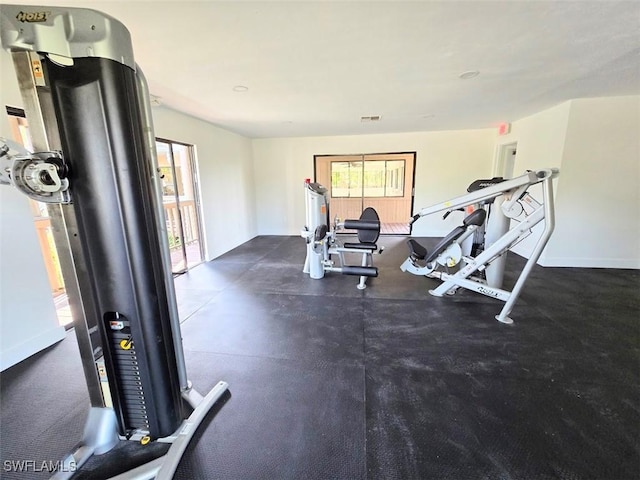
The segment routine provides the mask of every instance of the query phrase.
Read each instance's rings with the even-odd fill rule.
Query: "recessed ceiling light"
[[[237,85],[233,87],[233,91],[238,92],[244,92],[248,91],[249,88],[247,86],[241,85]]]
[[[462,73],[459,76],[460,79],[471,79],[476,77],[481,73],[478,71],[466,71]]]

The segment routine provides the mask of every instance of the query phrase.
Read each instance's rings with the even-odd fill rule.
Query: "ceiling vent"
[[[362,116],[361,118],[361,122],[376,122],[381,120],[381,116],[379,115],[374,115],[370,116]]]

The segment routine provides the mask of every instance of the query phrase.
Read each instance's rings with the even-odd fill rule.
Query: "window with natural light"
[[[331,197],[338,198],[371,197],[375,198],[392,197],[404,197],[405,160],[373,160],[361,162],[331,162]]]

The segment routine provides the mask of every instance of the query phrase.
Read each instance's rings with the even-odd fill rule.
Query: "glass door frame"
[[[178,219],[182,259],[184,268],[174,271],[172,266],[172,274],[181,274],[186,272],[191,268],[205,261],[205,254],[203,240],[203,230],[199,183],[198,171],[196,167],[195,148],[193,145],[160,137],[156,137],[156,147],[158,143],[167,145],[169,152],[169,159],[171,171],[173,179],[174,195]],[[187,253],[187,247],[185,239],[184,220],[180,203],[180,197],[178,183],[178,176],[176,173],[176,165],[174,153],[174,145],[179,145],[187,149],[190,174],[190,181],[193,192],[195,211],[195,224],[198,235],[198,244],[200,259],[199,263],[189,265],[189,257]]]
[[[372,153],[344,154],[315,154],[313,158],[313,177],[315,182],[319,182],[319,166],[328,164],[328,171],[323,171],[321,178],[328,174],[328,184],[324,186],[329,189],[330,203],[329,209],[331,213],[332,194],[333,190],[331,170],[331,163],[338,162],[361,163],[362,181],[360,197],[347,197],[352,199],[360,198],[360,213],[364,208],[365,200],[370,201],[379,198],[385,199],[390,198],[401,198],[394,195],[386,196],[386,183],[385,186],[385,195],[369,197],[365,195],[366,186],[365,181],[366,162],[390,161],[403,160],[405,164],[405,172],[403,181],[405,194],[402,198],[404,202],[408,202],[403,208],[409,207],[406,217],[402,216],[402,224],[406,223],[406,231],[403,226],[401,231],[397,231],[399,219],[385,224],[387,218],[384,206],[380,212],[382,228],[380,235],[412,235],[412,224],[408,223],[414,209],[415,195],[415,183],[417,156],[417,151],[398,151],[396,152]],[[359,213],[351,212],[355,218],[359,218]],[[337,233],[353,233],[350,231],[341,231]],[[385,225],[389,228],[384,230]],[[378,209],[379,205],[374,208]]]

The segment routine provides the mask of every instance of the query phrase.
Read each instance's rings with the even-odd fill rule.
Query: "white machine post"
[[[325,225],[328,233],[327,219],[328,211],[328,203],[326,194],[327,189],[318,184],[305,181],[306,227],[300,234],[306,239],[307,245],[307,252],[303,272],[309,274],[312,279],[320,279],[324,277],[325,271],[323,265],[325,245],[327,240],[324,236],[320,239],[316,237],[316,232],[321,225]]]
[[[490,247],[506,234],[510,226],[511,219],[506,216],[501,208],[505,200],[505,196],[501,195],[495,199],[493,204],[489,207],[491,210],[485,232],[485,249]],[[503,283],[504,273],[508,251],[506,251],[494,260],[486,267],[485,272],[486,279],[489,286],[497,288],[501,288]]]
[[[555,227],[555,216],[553,190],[553,185],[552,180],[557,172],[557,170],[545,177],[542,183],[544,203],[539,209],[544,209],[545,228],[520,275],[509,297],[500,313],[495,317],[499,322],[510,324],[514,322],[509,316],[518,297],[531,271],[539,258],[547,243]]]

